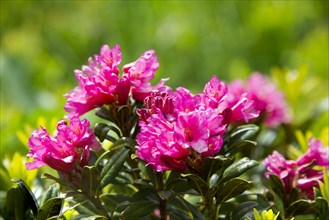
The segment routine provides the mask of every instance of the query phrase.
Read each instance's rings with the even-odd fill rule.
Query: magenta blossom
[[[75,75],[79,85],[69,93],[65,95],[68,99],[64,108],[68,114],[69,118],[76,116],[80,116],[85,113],[97,107],[104,105],[110,105],[113,103],[120,106],[128,103],[130,94],[136,100],[140,100],[141,101],[153,91],[169,91],[169,87],[164,86],[165,79],[155,86],[153,86],[148,82],[153,79],[155,73],[159,66],[157,59],[153,50],[145,52],[138,60],[123,67],[124,74],[120,77],[118,68],[122,58],[120,48],[117,44],[112,49],[105,45],[101,47],[100,55],[95,55],[93,59],[89,57],[88,66],[83,66],[81,70],[75,70]]]
[[[256,110],[265,115],[265,119],[264,123],[270,127],[276,127],[281,124],[290,122],[291,118],[289,114],[288,106],[286,102],[283,94],[277,89],[276,85],[267,78],[259,73],[253,73],[247,81],[246,86],[240,81],[233,81],[229,86],[229,95],[228,100],[231,105],[236,105],[239,101],[241,96],[244,96],[248,99],[254,101],[253,105]]]
[[[87,164],[91,149],[98,152],[101,148],[101,146],[97,141],[94,135],[93,130],[90,126],[90,122],[85,119],[81,120],[74,116],[70,121],[70,125],[68,125],[66,121],[62,120],[57,123],[57,134],[53,139],[48,133],[45,128],[41,127],[41,129],[34,131],[31,136],[28,143],[30,150],[28,157],[34,158],[34,161],[26,163],[26,166],[29,170],[38,168],[47,165],[58,171],[65,173],[70,173],[77,165],[83,166]]]
[[[141,120],[139,123],[141,130],[137,137],[137,155],[158,171],[171,170],[183,171],[187,169],[197,170],[201,162],[205,157],[214,155],[221,149],[223,141],[222,138],[226,130],[227,124],[232,121],[232,114],[235,115],[237,111],[243,112],[243,116],[235,120],[247,120],[256,116],[259,114],[249,115],[248,111],[253,112],[252,106],[248,106],[244,105],[244,108],[229,108],[227,100],[227,88],[224,82],[219,81],[217,77],[212,77],[209,83],[206,84],[204,92],[194,95],[188,90],[182,87],[176,88],[177,92],[161,92],[153,93],[143,101],[146,108],[136,110]]]
[[[329,148],[324,146],[320,141],[313,138],[311,138],[308,143],[309,149],[305,154],[299,157],[296,161],[290,160],[286,160],[282,155],[275,151],[263,161],[263,165],[267,168],[267,172],[265,174],[267,177],[271,174],[278,176],[280,178],[284,185],[287,193],[289,193],[292,188],[297,187],[309,197],[307,198],[314,199],[313,188],[314,187],[320,188],[319,187],[318,181],[323,181],[323,171],[318,169],[314,168],[314,166],[322,166],[329,170]]]

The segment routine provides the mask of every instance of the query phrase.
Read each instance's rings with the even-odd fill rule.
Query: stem
[[[207,219],[213,220],[217,220],[218,218],[220,206],[220,204],[215,204],[213,200],[213,196],[210,194],[208,194],[203,196],[203,200],[205,204],[207,211],[208,217]]]
[[[158,195],[159,199],[159,203],[160,219],[162,220],[166,220],[167,215],[166,210],[166,200]],[[155,174],[157,187],[157,191],[159,192],[164,190],[163,175],[163,173],[161,172],[156,172]]]

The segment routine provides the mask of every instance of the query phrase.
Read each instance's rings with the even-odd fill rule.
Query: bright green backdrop
[[[169,85],[173,87],[184,86],[194,91],[200,91],[214,73],[227,82],[236,78],[246,78],[254,69],[269,75],[273,67],[296,69],[303,65],[307,66],[309,75],[314,76],[321,82],[321,88],[328,88],[328,1],[301,1],[184,1],[12,1],[1,1],[1,156],[18,151],[25,155],[29,150],[19,141],[18,135],[23,141],[27,123],[31,126],[30,130],[38,127],[37,117],[44,116],[47,121],[54,117],[60,119],[64,114],[62,107],[66,101],[63,95],[76,86],[73,70],[87,63],[88,57],[99,52],[100,46],[104,44],[114,45],[120,43],[123,56],[123,63],[134,61],[147,49],[155,49],[161,66],[155,81],[163,77],[170,77]]]

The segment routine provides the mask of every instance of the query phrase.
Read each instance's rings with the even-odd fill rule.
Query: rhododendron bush
[[[172,88],[165,83],[170,79],[162,79],[157,83],[152,82],[159,66],[154,50],[147,51],[135,61],[121,66],[122,55],[118,45],[111,48],[105,44],[100,50],[100,54],[90,58],[87,65],[74,72],[78,85],[66,94],[67,101],[64,108],[67,113],[57,124],[56,131],[52,132],[43,127],[32,132],[28,142],[30,160],[25,164],[28,171],[47,166],[56,172],[42,174],[42,178],[50,180],[43,186],[45,191],[38,197],[22,179],[12,180],[18,184],[7,192],[5,207],[6,218],[24,219],[244,219],[327,219],[329,210],[329,148],[316,137],[303,138],[298,127],[293,128],[293,115],[283,92],[280,92],[274,81],[258,72],[252,73],[246,81],[236,80],[228,83],[213,75],[205,85],[203,91],[195,93],[184,87]],[[277,141],[283,133],[286,140],[291,140],[290,151],[295,152],[296,158],[287,158],[282,142],[270,140],[274,136]],[[90,122],[88,112],[94,112],[97,117]],[[297,139],[289,131],[296,129]]]

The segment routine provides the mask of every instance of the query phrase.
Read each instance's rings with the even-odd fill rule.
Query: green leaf
[[[217,203],[220,204],[224,202],[241,194],[251,186],[251,182],[239,178],[235,178],[230,180],[225,183],[224,187],[219,190],[216,196],[217,200]]]
[[[4,212],[5,210],[5,214],[8,219],[24,219],[26,218],[25,214],[29,208],[29,204],[25,201],[23,192],[17,187],[11,187],[7,192],[5,207]]]
[[[200,195],[205,195],[205,193],[209,190],[208,185],[202,178],[194,174],[181,174],[182,177],[186,178],[190,181],[192,188],[196,190],[196,191],[200,193]]]
[[[221,155],[219,155],[215,157],[207,157],[202,163],[201,171],[203,178],[208,180],[208,183],[213,174],[216,173],[219,178],[221,178],[221,174],[223,173],[219,171],[224,171],[227,167],[233,163],[233,161],[231,158],[225,157]]]
[[[329,214],[329,205],[327,201],[323,198],[316,198],[315,202],[315,206],[316,212],[320,215]]]
[[[50,198],[39,210],[37,216],[37,220],[42,220],[50,218],[54,216],[58,216],[59,215],[62,208],[62,203],[63,205],[64,199],[62,198]]]
[[[31,208],[32,211],[34,215],[37,215],[38,209],[39,206],[37,201],[34,195],[31,191],[30,189],[23,180],[18,178],[19,179],[13,179],[12,181],[16,183],[24,196],[24,200],[27,205],[28,203],[28,207]]]
[[[205,219],[204,217],[196,207],[187,201],[183,198],[178,196],[177,198],[176,196],[177,200],[178,201],[184,205],[190,212],[190,217],[191,215],[195,218],[190,218],[193,219],[201,220]]]
[[[229,213],[228,218],[233,220],[238,219],[244,219],[245,215],[258,205],[258,203],[254,201],[246,201],[241,203]]]
[[[100,182],[99,187],[102,188],[108,184],[114,181],[115,178],[121,169],[125,161],[127,155],[130,149],[126,147],[123,148],[112,156],[107,162],[103,168],[100,175]]]
[[[79,218],[81,220],[106,220],[107,218],[103,216],[97,215],[93,215],[91,216]]]
[[[96,193],[100,178],[99,174],[95,166],[85,166],[83,169],[81,179],[83,190],[89,197],[93,197]]]
[[[296,215],[294,214],[302,214],[307,213],[310,209],[314,208],[314,201],[304,200],[300,199],[302,200],[298,200],[290,205],[287,210],[286,212],[286,216],[291,217]]]
[[[269,176],[269,180],[270,186],[274,193],[281,199],[284,204],[287,204],[287,199],[285,191],[285,188],[282,182],[279,178],[278,176],[270,174]]]
[[[259,127],[255,125],[251,124],[247,124],[249,125],[243,125],[238,127],[232,132],[226,134],[224,138],[223,152],[224,154],[229,153],[234,153],[238,151],[239,150],[235,149],[236,147],[240,148],[248,145],[251,144],[253,145],[257,143],[253,142],[246,142],[246,140],[248,140],[254,137],[258,131]],[[241,143],[246,143],[244,144]]]
[[[323,172],[324,178],[323,182],[319,181],[319,185],[322,196],[326,201],[327,199],[328,205],[329,203],[329,174],[327,169],[325,168],[323,168],[324,174]]]
[[[126,195],[122,194],[104,194],[100,196],[101,201],[104,202],[109,209],[109,210],[116,211],[118,204],[125,202],[131,201],[130,200],[131,198]]]
[[[67,181],[64,179],[55,177],[49,174],[45,173],[41,175],[41,178],[45,178],[53,180],[58,183],[62,186],[69,187],[67,188],[73,189],[75,188],[73,184],[72,183]]]
[[[57,183],[55,183],[51,185],[44,196],[42,201],[41,203],[42,205],[50,199],[54,197],[58,197],[59,195],[59,191],[60,185]]]
[[[129,206],[122,212],[120,216],[122,219],[131,220],[139,219],[146,216],[150,215],[157,207],[157,204],[153,203],[149,201],[137,201],[129,204]]]
[[[228,167],[224,172],[223,177],[220,181],[222,183],[231,179],[237,177],[246,172],[252,168],[256,166],[258,166],[259,163],[258,162],[254,160],[250,160],[249,158],[245,157]]]
[[[97,136],[102,143],[105,139],[111,140],[110,141],[114,142],[117,140],[108,134],[111,130],[112,131],[119,137],[121,137],[121,133],[119,129],[114,126],[112,126],[102,123],[98,123],[95,125],[94,132],[95,136]]]

